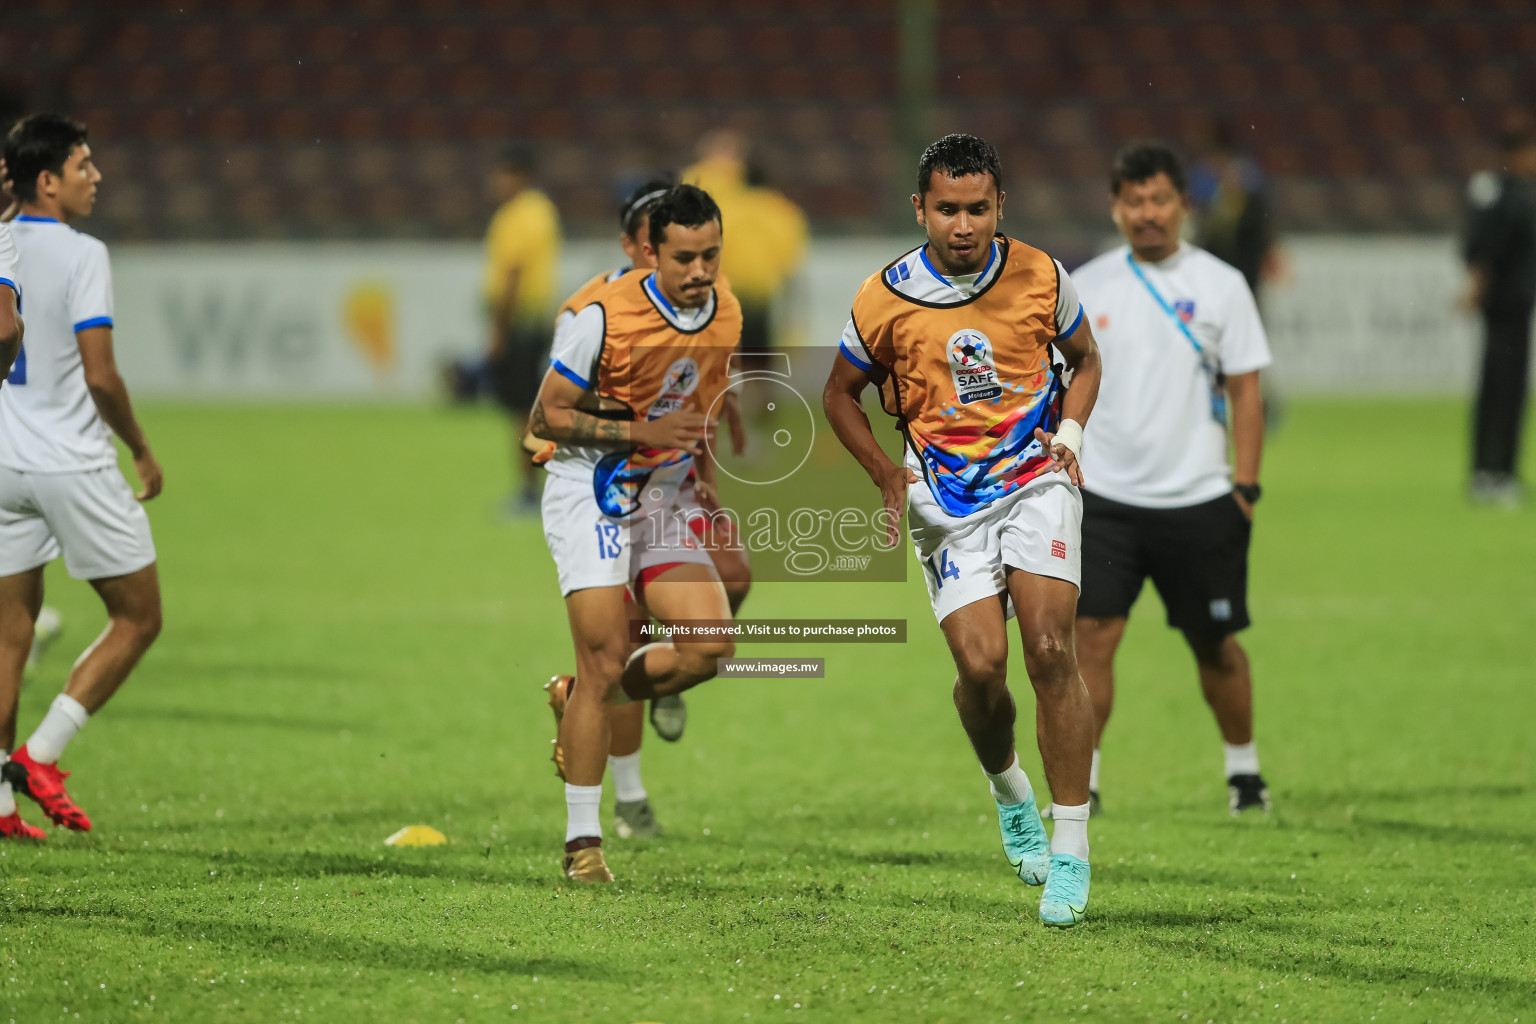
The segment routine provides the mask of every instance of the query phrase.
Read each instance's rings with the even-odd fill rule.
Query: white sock
[[[11,785],[0,777],[0,817],[6,817],[16,812],[16,806]],[[0,769],[8,762],[8,756],[6,752],[0,751]]]
[[[640,768],[641,751],[637,750],[633,754],[624,756],[608,756],[608,764],[615,786],[616,801],[631,802],[646,800],[647,792],[642,782]]]
[[[89,714],[79,702],[66,694],[61,694],[56,697],[42,721],[26,742],[27,751],[34,761],[44,764],[53,764],[59,759],[68,743],[89,719]]]
[[[1087,829],[1090,807],[1088,803],[1070,807],[1055,802],[1052,807],[1052,816],[1055,826],[1051,841],[1051,852],[1069,854],[1086,861],[1089,856]]]
[[[603,785],[589,786],[575,786],[567,783],[565,787],[568,818],[566,842],[583,837],[601,838],[600,805]]]
[[[1224,744],[1225,772],[1228,777],[1238,774],[1260,774],[1259,762],[1255,742],[1240,745]]]
[[[1093,751],[1091,763],[1089,786],[1090,790],[1095,793],[1099,791],[1100,769],[1101,756],[1099,748],[1095,747]]]
[[[1032,787],[1015,754],[1011,763],[1001,773],[993,774],[983,770],[991,785],[991,792],[997,802],[1005,806],[1015,806],[1023,803],[1032,796]]]

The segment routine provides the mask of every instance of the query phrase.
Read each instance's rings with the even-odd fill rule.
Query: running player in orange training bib
[[[543,526],[568,612],[577,661],[574,684],[548,686],[559,729],[557,759],[563,766],[568,814],[563,872],[574,882],[612,882],[601,846],[600,803],[614,705],[677,694],[716,675],[718,659],[734,654],[729,636],[683,643],[653,642],[632,653],[624,601],[627,585],[661,623],[731,619],[730,605],[714,564],[680,515],[684,489],[694,472],[699,499],[712,503],[714,472],[706,454],[711,414],[729,384],[729,359],[740,344],[741,306],[718,276],[723,231],[718,205],[696,186],[676,185],[651,208],[646,247],[656,269],[638,268],[599,288],[591,302],[558,328],[550,365],[531,414],[532,434],[558,445],[546,465],[549,476],[542,497]]]
[[[1091,704],[1076,663],[1073,633],[1080,572],[1081,474],[1078,463],[1083,427],[1095,402],[1100,379],[1099,353],[1068,274],[1051,256],[995,232],[1005,201],[998,158],[991,144],[971,135],[947,135],[922,155],[912,204],[929,240],[866,280],[857,294],[824,395],[824,409],[835,432],[882,492],[892,546],[901,539],[897,520],[904,504],[934,610],[958,670],[953,699],[997,804],[1004,851],[1014,872],[1028,885],[1044,885],[1038,916],[1044,924],[1068,928],[1084,918],[1089,898],[1089,773],[1095,729]],[[1054,834],[1048,839],[1031,786],[1014,750],[1015,707],[1006,682],[1008,617],[1017,615],[1027,673],[1034,689],[1040,749],[1056,809]],[[892,463],[874,437],[859,398],[872,383],[905,438],[903,465]]]
[[[610,716],[611,738],[607,763],[614,787],[614,829],[621,838],[650,838],[662,834],[642,779],[640,764],[646,703],[634,702],[614,708]],[[650,212],[670,191],[674,182],[655,178],[639,186],[620,206],[621,247],[630,264],[595,276],[569,297],[556,314],[556,332],[569,324],[581,310],[599,298],[604,288],[635,268],[655,269],[655,253],[646,247]],[[749,592],[751,579],[748,556],[730,519],[711,516],[699,506],[696,480],[691,476],[679,490],[678,503],[687,526],[710,556],[723,583],[733,616]],[[688,714],[681,694],[655,698],[649,702],[651,723],[660,737],[672,743],[682,739]],[[732,441],[745,441],[731,391],[721,408],[722,418],[733,424]],[[575,677],[559,674],[546,687],[555,706],[559,704]],[[645,607],[626,592],[625,607],[632,625],[650,620]],[[536,463],[548,462],[557,447],[554,443],[535,442]],[[557,757],[557,770],[564,771]]]

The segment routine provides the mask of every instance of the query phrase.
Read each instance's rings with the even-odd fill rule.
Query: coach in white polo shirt
[[[1163,146],[1143,143],[1119,153],[1111,174],[1112,217],[1127,242],[1072,273],[1104,358],[1103,382],[1083,443],[1084,504],[1081,594],[1076,614],[1079,667],[1092,697],[1100,740],[1114,700],[1113,660],[1132,606],[1149,576],[1166,606],[1169,625],[1182,632],[1195,656],[1203,692],[1215,715],[1226,748],[1225,767],[1231,813],[1271,807],[1254,746],[1250,668],[1235,634],[1249,624],[1246,600],[1248,549],[1259,478],[1264,425],[1258,372],[1272,361],[1255,302],[1240,272],[1179,237],[1189,207],[1184,171],[1177,157]],[[1099,808],[1099,753],[1096,741],[1091,784],[1093,809]]]
[[[19,254],[18,281],[27,327],[23,344],[0,389],[0,839],[43,837],[16,812],[15,794],[29,795],[57,826],[89,831],[91,820],[69,797],[57,762],[67,743],[118,688],[160,631],[161,609],[155,549],[143,503],[160,493],[163,475],[137,421],[113,356],[113,307],[110,265],[104,244],[69,225],[92,212],[99,179],[83,125],[56,115],[35,115],[18,122],[4,138],[6,174],[22,208],[10,227]],[[44,565],[61,555],[71,577],[88,580],[106,605],[108,625],[74,666],[64,689],[22,747],[15,748],[17,695],[43,594]],[[127,446],[143,488],[136,495],[118,467],[113,432]]]

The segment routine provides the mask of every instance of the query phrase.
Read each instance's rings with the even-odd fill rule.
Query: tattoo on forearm
[[[572,410],[569,432],[569,439],[575,441],[599,441],[614,442],[627,440],[626,435],[625,422],[617,420],[602,419],[579,410]]]
[[[529,431],[534,437],[547,438],[549,430],[549,426],[542,402],[536,400],[530,414]]]

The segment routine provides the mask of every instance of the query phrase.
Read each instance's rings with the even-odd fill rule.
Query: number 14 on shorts
[[[957,564],[949,559],[947,547],[940,551],[937,555],[929,557],[924,564],[933,575],[938,588],[942,589],[945,579],[960,579],[960,571]]]
[[[616,523],[599,522],[594,524],[597,537],[599,559],[609,559],[619,557],[622,553],[622,545],[619,538],[620,525]]]

